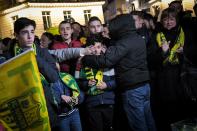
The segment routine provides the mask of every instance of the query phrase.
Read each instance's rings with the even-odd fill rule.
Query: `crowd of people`
[[[163,10],[159,21],[157,17],[142,11],[133,11],[128,14],[121,14],[110,20],[108,24],[102,24],[101,20],[95,16],[90,18],[87,26],[88,32],[77,22],[62,21],[59,25],[59,31],[60,35],[54,35],[48,32],[44,32],[39,38],[35,36],[36,22],[28,18],[23,17],[16,20],[14,24],[14,29],[15,39],[5,38],[0,42],[0,64],[11,58],[29,49],[33,49],[35,54],[42,82],[52,130],[69,131],[144,131],[171,131],[171,125],[176,122],[187,119],[193,119],[197,117],[197,37],[197,18],[191,16],[189,11],[183,11],[183,7],[181,2],[175,0],[169,4],[169,7]],[[197,17],[197,4],[193,9]],[[64,77],[70,77],[70,82]]]

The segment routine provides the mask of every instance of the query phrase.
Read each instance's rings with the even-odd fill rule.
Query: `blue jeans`
[[[81,123],[80,118],[79,111],[77,110],[75,111],[71,114],[67,116],[60,117],[60,123],[59,128],[60,126],[60,131],[82,131]]]
[[[134,131],[156,131],[156,129],[153,117],[152,116],[150,105],[150,88],[149,84],[145,84],[145,85],[139,87],[135,89],[131,89],[126,91],[123,93],[122,92],[123,107],[127,116],[129,123],[130,128]]]

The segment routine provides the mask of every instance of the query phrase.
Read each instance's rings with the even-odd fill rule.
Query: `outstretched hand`
[[[85,48],[83,54],[86,55],[91,55],[95,54],[95,48],[93,46],[89,46]]]

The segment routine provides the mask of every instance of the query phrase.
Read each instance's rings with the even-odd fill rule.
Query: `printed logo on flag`
[[[49,131],[50,129],[49,119],[45,100],[42,85],[40,79],[40,73],[39,73],[34,53],[32,51],[28,51],[1,65],[0,68],[0,121],[3,121],[4,125],[14,130],[22,130],[41,131],[39,130],[45,131]]]

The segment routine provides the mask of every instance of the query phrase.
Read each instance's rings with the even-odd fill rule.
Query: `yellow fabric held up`
[[[165,64],[167,62],[169,62],[173,64],[178,64],[179,62],[178,56],[177,52],[176,52],[178,48],[183,47],[185,39],[185,35],[183,30],[184,29],[180,28],[180,32],[178,36],[178,38],[175,42],[175,44],[170,50],[170,52],[168,56],[163,62]],[[159,47],[161,47],[163,43],[163,41],[167,42],[167,41],[164,34],[162,33],[164,32],[161,32],[157,34],[156,39]]]
[[[0,120],[4,122],[8,127],[15,131],[23,130],[30,131],[51,131],[50,127],[48,114],[43,90],[40,78],[40,74],[37,65],[34,51],[27,51],[8,61],[1,65],[0,66]]]

